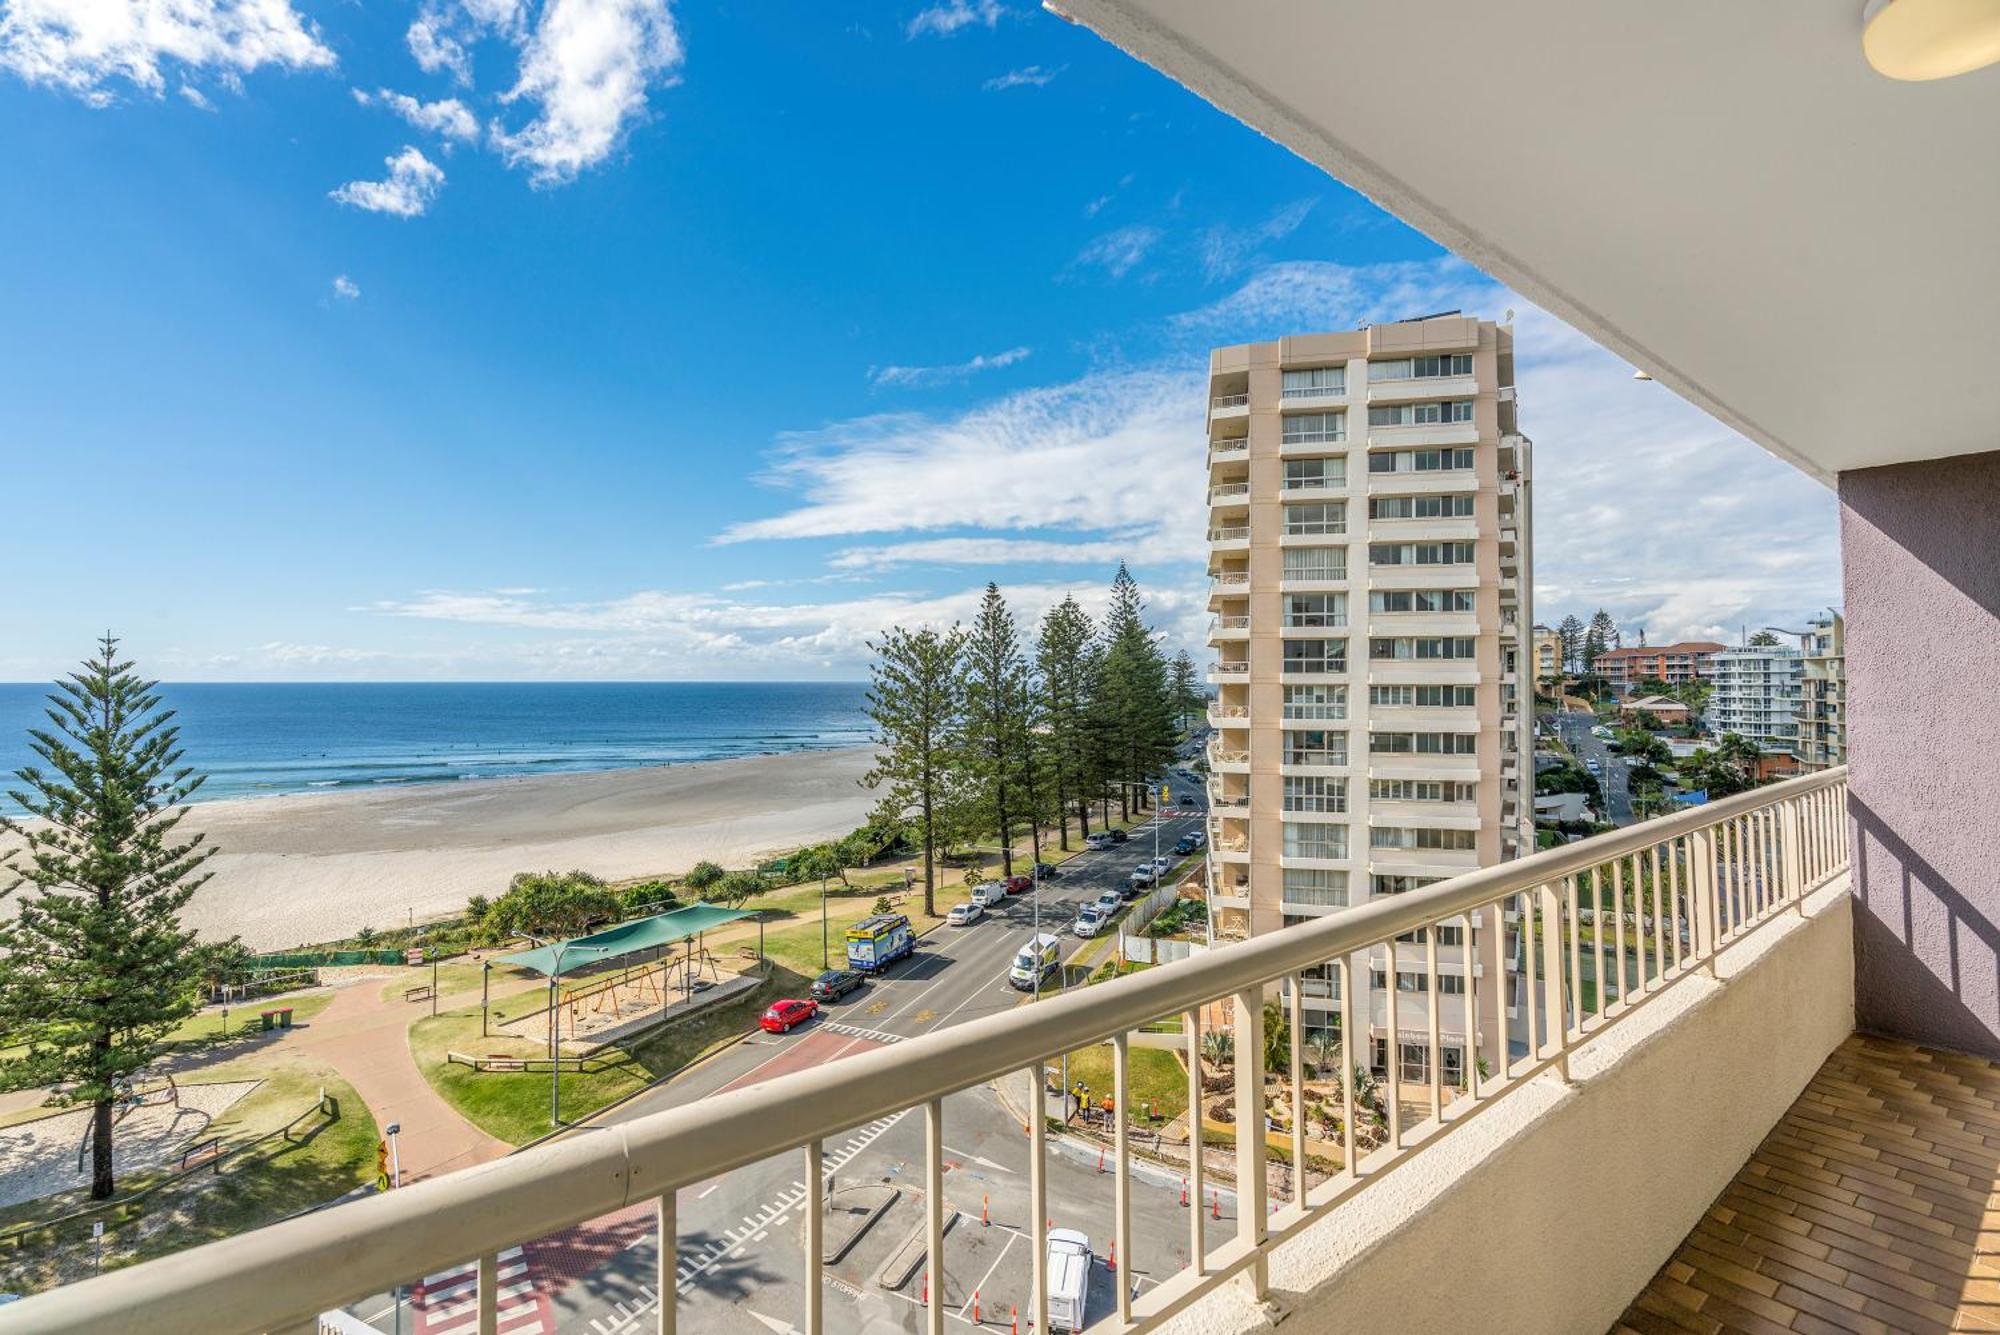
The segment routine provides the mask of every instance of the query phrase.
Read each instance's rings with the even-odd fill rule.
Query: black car
[[[835,1000],[864,986],[866,979],[861,973],[850,970],[829,970],[818,975],[810,985],[810,993],[813,998],[824,1001]]]
[[[1121,829],[1113,829],[1109,832],[1111,840],[1115,844],[1123,844],[1129,842],[1129,837],[1125,831]]]
[[[1052,880],[1059,878],[1059,870],[1056,865],[1045,863],[1038,863],[1034,865],[1032,874],[1042,880]]]
[[[1179,806],[1186,808],[1195,807],[1199,805],[1199,799],[1191,794],[1184,794],[1179,800]]]

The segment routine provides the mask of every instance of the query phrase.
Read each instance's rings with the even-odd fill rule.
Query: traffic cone
[[[1186,1208],[1189,1204],[1189,1194],[1188,1179],[1184,1177],[1181,1189],[1179,1202],[1182,1208]]]
[[[1110,1241],[1107,1265],[1107,1272],[1115,1274],[1118,1268],[1117,1261],[1116,1240]]]
[[[1105,1167],[1105,1152],[1103,1147],[1101,1146],[1096,1168],[1097,1174],[1103,1174]]]
[[[1010,1305],[1010,1335],[1019,1335],[1018,1309],[1017,1305]]]
[[[921,1301],[928,1305],[929,1291],[929,1272],[925,1270],[923,1280]]]
[[[979,1291],[976,1287],[972,1301],[972,1320],[975,1325],[983,1324],[980,1313],[980,1296]]]
[[[1219,1192],[1212,1191],[1212,1219],[1219,1221],[1221,1218],[1219,1204]]]
[[[990,1226],[990,1195],[982,1194],[982,1226]]]

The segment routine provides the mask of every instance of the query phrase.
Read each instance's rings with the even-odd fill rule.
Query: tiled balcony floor
[[[1833,1055],[1717,1202],[1614,1327],[1615,1332],[1875,1332],[2000,1331],[2000,1063],[1855,1034]]]

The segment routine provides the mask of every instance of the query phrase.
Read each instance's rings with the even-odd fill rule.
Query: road
[[[1553,715],[1561,737],[1582,763],[1596,758],[1602,771],[1598,776],[1605,803],[1604,816],[1617,826],[1634,824],[1628,781],[1628,768],[1621,756],[1610,751],[1602,740],[1594,736],[1590,730],[1598,721],[1594,714],[1579,712],[1564,712]]]
[[[917,952],[790,1035],[756,1034],[679,1077],[609,1112],[600,1125],[610,1125],[1010,1009],[1027,999],[1006,982],[1007,965],[1036,929],[1035,898],[1023,894],[968,928],[941,927],[921,940]],[[783,1331],[804,1320],[803,1153],[794,1152],[682,1190],[678,1195],[681,1329]],[[947,1237],[943,1284],[958,1326],[970,1326],[974,1290],[989,1323],[1030,1302],[1027,1138],[1019,1121],[988,1087],[945,1100],[946,1202],[963,1216]],[[655,1249],[648,1212],[634,1209],[534,1242],[502,1264],[502,1334],[520,1335],[576,1330],[602,1335],[651,1327]],[[892,1186],[897,1198],[844,1257],[826,1267],[826,1328],[837,1333],[920,1329],[923,1268],[901,1287],[890,1287],[879,1273],[924,1222],[922,1118],[906,1113],[828,1139],[824,1147],[836,1190]],[[1101,1258],[1092,1283],[1092,1316],[1114,1304],[1114,1282],[1150,1284],[1187,1264],[1189,1228],[1178,1175],[1149,1166],[1134,1171],[1134,1257],[1121,1258],[1116,1281]],[[1155,830],[1164,854],[1182,834],[1201,828],[1203,812],[1196,808],[1144,827],[1126,845],[1077,855],[1040,892],[1040,929],[1062,933],[1065,961],[1086,945],[1064,931],[1081,905],[1123,882],[1152,851]],[[1047,1186],[1055,1226],[1083,1228],[1102,1255],[1112,1233],[1112,1191],[1094,1152],[1057,1140]],[[456,1335],[476,1313],[469,1270],[428,1277],[424,1297],[395,1304],[385,1294],[352,1310],[379,1328]],[[1234,1230],[1233,1198],[1226,1191],[1210,1202],[1212,1238]],[[1065,968],[1062,983],[1079,984],[1088,969]],[[1173,795],[1201,791],[1176,774]]]

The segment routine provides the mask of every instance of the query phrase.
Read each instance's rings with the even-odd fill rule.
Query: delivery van
[[[1048,1234],[1047,1270],[1049,1323],[1052,1331],[1081,1331],[1085,1325],[1091,1269],[1093,1259],[1087,1236],[1078,1230],[1066,1229],[1051,1229]]]
[[[1058,936],[1042,932],[1019,950],[1009,970],[1008,979],[1011,985],[1018,990],[1028,991],[1036,988],[1038,981],[1045,979],[1060,966],[1060,945]]]
[[[883,914],[865,918],[848,929],[846,936],[848,967],[865,973],[876,972],[913,952],[915,939],[907,917],[900,914]]]

